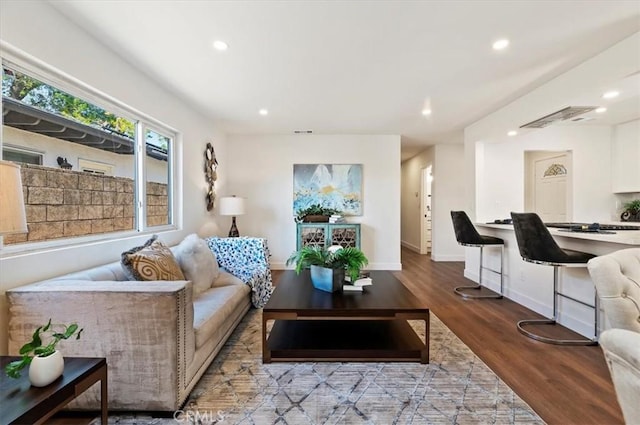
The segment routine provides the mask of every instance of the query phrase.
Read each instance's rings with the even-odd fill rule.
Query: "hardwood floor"
[[[452,292],[454,287],[471,284],[463,275],[464,264],[460,262],[432,262],[429,256],[417,254],[403,247],[402,252],[403,271],[394,273],[412,292],[426,302],[431,311],[443,322],[508,385],[522,398],[549,424],[624,424],[601,348],[597,346],[570,347],[545,344],[526,337],[517,331],[516,321],[526,318],[535,318],[540,316],[524,307],[507,299],[466,300]],[[566,336],[576,335],[561,328],[557,331]]]

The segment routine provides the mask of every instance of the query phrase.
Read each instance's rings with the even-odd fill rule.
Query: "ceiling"
[[[403,160],[436,143],[461,142],[464,127],[485,116],[630,35],[640,30],[640,2],[636,1],[410,1],[132,1],[51,1],[54,7],[151,78],[212,118],[229,134],[290,134],[297,130],[313,130],[314,134],[401,134]],[[512,44],[504,51],[494,51],[490,45],[499,38],[508,38]],[[214,40],[225,41],[229,47],[224,53],[211,48]],[[426,106],[433,111],[428,118],[420,113]],[[265,117],[257,113],[262,107],[270,111]]]

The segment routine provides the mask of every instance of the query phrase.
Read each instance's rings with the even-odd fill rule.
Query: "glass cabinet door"
[[[356,227],[352,226],[338,227],[333,226],[330,228],[331,238],[331,245],[339,245],[343,247],[358,247],[359,244],[357,234]]]
[[[300,225],[298,231],[299,231],[298,240],[298,250],[302,247],[311,245],[316,246],[325,246],[327,241],[326,229],[326,225]]]

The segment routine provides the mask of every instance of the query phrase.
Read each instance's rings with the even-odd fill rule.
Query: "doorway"
[[[422,169],[422,185],[421,220],[421,238],[420,254],[427,254],[431,253],[432,243],[432,183],[433,177],[431,164],[427,167]]]

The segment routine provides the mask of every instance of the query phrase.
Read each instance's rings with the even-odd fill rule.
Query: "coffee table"
[[[299,276],[293,271],[284,271],[269,301],[263,310],[262,323],[263,342],[263,363],[278,361],[415,361],[429,363],[429,309],[388,271],[372,271],[370,275],[374,284],[366,287],[363,292],[344,292],[328,293],[313,288],[308,270],[304,270]],[[423,320],[426,326],[424,342],[419,338],[407,320]],[[267,322],[274,321],[272,329],[268,332]]]
[[[19,357],[0,356],[0,414],[0,424],[42,424],[55,413],[95,383],[101,380],[101,424],[106,425],[108,421],[107,400],[107,364],[105,358],[83,358],[65,357],[64,371],[62,376],[47,386],[39,388],[31,386],[28,376],[28,369],[23,370],[19,379],[8,378],[4,372],[4,368],[10,361],[17,360]]]

